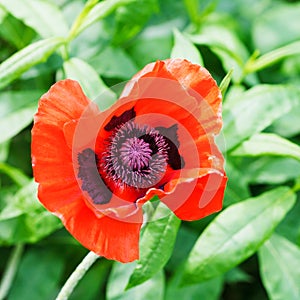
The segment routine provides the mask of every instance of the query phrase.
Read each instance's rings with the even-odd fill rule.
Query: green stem
[[[68,41],[70,41],[74,39],[79,33],[79,29],[86,17],[90,11],[98,2],[98,0],[88,0],[85,5],[85,6],[74,22],[72,26],[69,34]]]
[[[100,256],[99,256],[93,252],[89,252],[82,261],[76,268],[69,278],[68,278],[66,282],[59,293],[56,299],[57,300],[67,300],[72,293],[74,289],[85,274],[93,264]]]
[[[17,267],[21,258],[24,249],[24,245],[22,244],[18,244],[20,245],[16,245],[8,261],[7,266],[4,272],[0,287],[0,300],[4,300],[7,295],[10,289],[17,270]]]

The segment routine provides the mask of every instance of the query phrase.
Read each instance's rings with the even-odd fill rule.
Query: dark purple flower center
[[[103,153],[96,153],[90,148],[84,150],[78,154],[78,176],[82,181],[81,188],[88,193],[94,204],[104,204],[109,203],[113,192],[110,188],[107,183],[113,180],[118,187],[123,189],[129,186],[138,189],[144,189],[153,187],[159,185],[161,189],[166,182],[160,182],[164,176],[168,165],[174,170],[178,170],[184,167],[184,161],[178,152],[179,144],[176,124],[168,128],[162,127],[153,128],[147,125],[140,125],[135,122],[136,113],[134,107],[124,112],[119,116],[113,116],[109,122],[104,127],[105,131],[111,132],[111,136],[106,142],[106,151]]]
[[[132,121],[128,121],[117,129],[115,134],[113,134],[108,143],[107,152],[103,155],[102,166],[109,178],[114,180],[120,187],[125,187],[127,185],[137,188],[150,188],[159,182],[163,176],[167,167],[168,151],[169,147],[164,138],[157,130],[146,125],[142,126],[137,124]]]

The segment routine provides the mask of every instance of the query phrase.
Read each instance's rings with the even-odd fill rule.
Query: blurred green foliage
[[[179,221],[172,215],[147,226],[141,239],[141,261],[124,265],[102,259],[93,266],[79,284],[70,299],[74,300],[117,299],[169,300],[174,299],[192,300],[243,299],[300,300],[300,201],[296,192],[299,188],[300,172],[300,2],[279,0],[198,0],[88,0],[0,0],[0,243],[2,284],[0,288],[0,299],[18,300],[54,299],[62,285],[86,252],[62,227],[60,221],[41,206],[36,197],[36,185],[32,180],[30,153],[30,130],[39,97],[57,80],[68,77],[79,81],[87,95],[92,98],[103,92],[107,95],[105,102],[99,103],[101,109],[105,109],[115,101],[116,95],[107,88],[128,79],[147,63],[170,57],[182,57],[203,65],[210,71],[219,83],[228,74],[222,84],[224,97],[223,130],[218,142],[226,158],[226,169],[229,180],[224,203],[225,209],[217,215],[193,223]],[[14,280],[9,282],[9,271],[16,272]]]

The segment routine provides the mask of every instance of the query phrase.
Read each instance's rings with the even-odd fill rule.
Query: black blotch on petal
[[[97,156],[93,150],[89,148],[84,150],[78,154],[78,158],[79,168],[78,177],[82,180],[82,184],[81,189],[87,192],[92,199],[94,204],[105,204],[110,202],[112,196],[111,192],[104,182],[99,173],[97,168],[98,160]]]
[[[164,138],[168,146],[167,155],[168,153],[168,163],[171,167],[174,170],[178,170],[183,168],[185,164],[183,157],[179,154],[178,149],[180,144],[178,138],[177,132],[178,128],[177,124],[174,124],[174,125],[168,128],[162,127],[158,127],[156,128]]]
[[[156,130],[158,130],[160,134],[172,141],[173,145],[174,144],[178,149],[180,144],[179,142],[177,133],[178,127],[178,126],[179,125],[175,124],[168,128],[162,127],[156,127]]]
[[[134,107],[124,112],[119,116],[116,116],[114,115],[109,122],[105,125],[104,129],[107,131],[111,131],[115,129],[123,124],[124,124],[132,119],[134,119],[136,116],[136,112],[134,111]]]

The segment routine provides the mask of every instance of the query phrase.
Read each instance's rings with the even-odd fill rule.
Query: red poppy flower
[[[104,257],[124,262],[132,261],[139,258],[139,234],[143,219],[142,205],[156,195],[182,220],[194,220],[204,217],[221,209],[224,190],[227,179],[223,167],[223,157],[215,145],[214,137],[220,130],[222,125],[221,112],[221,95],[216,83],[206,69],[182,59],[170,59],[150,64],[137,74],[126,85],[118,101],[108,110],[100,112],[96,105],[85,96],[77,82],[69,79],[55,83],[40,100],[32,132],[32,161],[35,180],[39,183],[38,196],[41,202],[46,208],[60,217],[68,231],[87,248]]]

